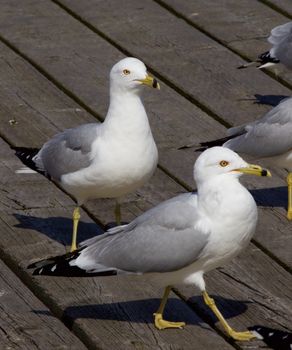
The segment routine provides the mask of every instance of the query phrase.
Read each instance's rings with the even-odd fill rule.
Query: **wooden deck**
[[[26,266],[33,260],[64,252],[71,238],[71,218],[74,201],[40,174],[22,176],[14,173],[21,165],[9,146],[38,147],[60,130],[105,117],[108,101],[108,74],[112,65],[126,55],[142,59],[161,84],[161,92],[145,90],[145,104],[160,154],[159,167],[150,182],[134,194],[125,198],[122,209],[123,220],[129,221],[147,209],[170,197],[195,187],[192,178],[192,166],[197,155],[192,150],[178,151],[180,145],[224,136],[226,127],[255,119],[272,107],[253,103],[254,95],[291,96],[292,73],[280,66],[277,77],[273,71],[237,70],[237,66],[269,48],[266,38],[273,27],[292,20],[292,0],[154,0],[81,0],[0,0],[0,160],[1,164],[0,203],[1,216],[0,225],[0,349],[16,349],[212,349],[282,349],[281,345],[269,347],[265,342],[257,340],[249,343],[234,342],[227,338],[214,317],[204,305],[197,291],[184,286],[170,296],[166,312],[169,319],[187,321],[185,329],[157,331],[152,324],[152,314],[158,306],[162,290],[135,277],[73,278],[32,277]],[[284,171],[274,170],[272,179],[253,178],[245,180],[259,204],[260,221],[253,241],[244,253],[227,266],[206,275],[207,288],[234,328],[241,330],[258,325],[277,331],[292,331],[291,225],[286,218],[286,187]],[[82,212],[79,239],[84,239],[101,232],[104,225],[113,220],[112,200],[95,200],[87,203]]]

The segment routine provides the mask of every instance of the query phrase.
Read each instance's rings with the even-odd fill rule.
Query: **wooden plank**
[[[53,213],[52,209],[46,210],[46,199],[43,195],[43,203],[39,203],[39,208],[34,209],[6,206],[1,207],[0,235],[6,239],[0,241],[0,252],[13,264],[21,267],[20,273],[37,295],[45,300],[55,314],[64,319],[85,344],[94,348],[105,349],[111,348],[130,349],[139,346],[147,348],[159,347],[163,349],[178,348],[188,348],[188,343],[195,349],[206,349],[216,346],[223,350],[231,348],[199,318],[187,308],[185,304],[172,296],[169,301],[166,318],[187,320],[188,325],[184,330],[159,332],[154,329],[152,323],[152,314],[158,305],[161,292],[156,285],[137,277],[79,278],[32,277],[30,271],[24,271],[28,263],[41,257],[63,253],[65,248],[59,243],[62,232],[69,229],[69,224],[63,219],[58,222],[49,216]],[[291,275],[274,262],[252,244],[245,254],[238,258],[221,272],[215,271],[207,275],[207,285],[210,293],[215,294],[218,303],[234,327],[241,329],[255,324],[268,325],[277,329],[289,329],[291,316]],[[1,169],[5,163],[10,171],[10,181],[18,188],[18,176],[12,172],[19,164],[5,143],[1,142],[0,153]],[[193,307],[213,323],[214,319],[203,305],[201,297],[195,296],[192,300]],[[82,222],[85,218],[84,228],[93,232],[96,226],[82,213]],[[193,289],[180,288],[180,292],[187,297],[196,293]],[[251,343],[254,349],[261,349],[264,345],[257,341]],[[0,190],[0,203],[5,202],[5,193]],[[53,208],[61,217],[65,214],[59,208]],[[50,193],[44,182],[42,193]],[[7,187],[7,183],[3,183],[0,188]],[[22,180],[22,186],[27,187],[24,180]],[[269,265],[269,269],[263,268]],[[46,236],[50,237],[49,242]]]
[[[231,73],[231,67],[236,67],[242,62],[241,58],[167,11],[151,0],[142,1],[130,0],[123,1],[122,8],[117,7],[115,0],[110,0],[105,3],[94,0],[87,0],[81,3],[77,0],[61,0],[57,2],[65,5],[93,27],[99,32],[108,37],[116,44],[124,48],[133,55],[140,57],[153,69],[165,78],[169,84],[173,84],[190,98],[201,104],[226,121],[231,124],[238,124],[260,116],[266,109],[262,106],[254,105],[245,99],[252,98],[255,93],[262,94],[290,94],[289,90],[270,79],[260,71],[247,71],[243,74],[240,70],[233,69]],[[25,47],[21,42],[5,31],[4,35],[20,47]],[[42,59],[43,65],[50,66],[49,62]]]
[[[5,83],[5,88],[0,89],[1,104],[0,109],[0,132],[11,144],[19,146],[38,147],[59,131],[85,123],[97,121],[94,117],[85,111],[75,102],[56,88],[51,82],[44,78],[40,78],[40,74],[22,59],[4,45],[0,43],[2,58],[0,62],[0,73]],[[194,135],[198,138],[203,134],[210,138],[218,137],[226,130],[198,108],[185,99],[180,97],[170,88],[163,86],[163,104],[161,103],[162,95],[153,91],[148,92],[145,104],[150,120],[153,132],[160,151],[160,164],[164,167],[168,167],[179,170],[183,181],[193,185],[192,172],[192,167],[195,156],[192,150],[182,154],[183,158],[176,156],[182,153],[177,151],[177,147],[193,140]],[[138,190],[138,195],[126,197],[124,205],[136,211],[132,202],[136,201],[142,206],[142,195],[150,199],[146,190]],[[106,208],[99,217],[103,217],[104,222],[113,221],[113,216],[110,210],[114,205],[112,200],[103,201]],[[105,79],[94,77],[95,84],[99,82],[98,87],[108,86],[109,67],[101,66],[102,75]],[[186,161],[189,157],[188,171],[185,171]],[[9,120],[15,120],[17,124],[10,125]],[[167,198],[162,194],[158,194],[161,200]],[[131,220],[133,215],[124,219]],[[97,94],[94,87],[92,93]],[[106,105],[105,100],[100,103]],[[154,204],[149,203],[148,208]],[[103,99],[108,100],[108,96]]]
[[[277,11],[286,15],[286,16],[291,18],[292,16],[292,6],[291,1],[287,0],[278,0],[274,1],[268,0],[261,0],[263,3],[269,6]]]
[[[25,184],[25,178],[19,181],[19,176],[13,172],[20,164],[6,144],[0,140],[0,152],[1,168],[11,175],[0,186],[0,210],[1,214],[0,229],[0,253],[18,272],[27,282],[32,290],[53,310],[56,315],[64,320],[82,340],[85,344],[94,349],[135,349],[140,347],[147,349],[159,348],[164,349],[172,349],[187,348],[190,341],[196,343],[193,348],[199,350],[212,347],[220,343],[220,348],[228,350],[232,348],[229,344],[200,319],[185,303],[176,298],[170,298],[170,306],[167,315],[172,319],[182,317],[188,321],[190,325],[185,331],[161,332],[155,330],[152,323],[152,314],[158,306],[161,290],[144,281],[136,280],[131,277],[123,278],[108,278],[100,279],[88,278],[80,279],[69,278],[31,277],[31,271],[24,271],[29,262],[46,256],[64,253],[64,248],[63,244],[67,242],[71,232],[70,207],[66,209],[59,204],[65,201],[59,198],[65,196],[59,189],[52,190],[54,186],[47,181],[43,181],[38,206],[31,208],[26,202],[24,206],[22,200],[28,197],[32,198],[33,184],[30,180]],[[82,211],[81,233],[83,230],[88,237],[98,233],[98,226]],[[53,208],[48,205],[46,197],[53,194],[56,202]],[[7,196],[12,184],[16,190],[9,194],[9,200],[19,205],[10,205]],[[17,191],[21,186],[26,193],[19,198]],[[21,271],[16,267],[21,265]],[[37,173],[35,177],[42,177]]]
[[[148,96],[147,102],[151,102],[150,108],[151,112],[151,121],[160,152],[160,164],[172,172],[178,178],[182,180],[190,186],[193,186],[192,174],[193,152],[189,151],[182,153],[177,152],[176,147],[180,141],[183,143],[192,139],[194,134],[194,139],[210,138],[215,134],[220,134],[215,123],[212,124],[203,112],[199,112],[199,110],[185,99],[180,97],[171,90],[164,86],[165,93],[163,97],[164,103],[161,103],[161,95],[152,94]],[[266,203],[272,203],[273,208],[272,213],[265,210],[262,215],[266,224],[257,233],[257,238],[264,247],[269,250],[287,265],[291,264],[291,260],[287,255],[287,244],[289,244],[289,223],[282,219],[285,215],[285,208],[286,204],[282,189],[280,192],[284,198],[279,204],[279,190],[273,191],[258,191],[261,202],[266,206]],[[46,128],[43,119],[47,119],[51,120],[54,116],[54,123],[60,119],[59,127],[61,127],[62,119],[59,115],[63,115],[63,120],[67,120],[67,123],[63,123],[64,127],[68,127],[69,122],[73,126],[80,122],[80,119],[76,119],[75,112],[71,119],[68,108],[69,102],[63,102],[67,108],[61,108],[61,112],[57,113],[58,109],[55,106],[51,107],[52,113],[45,112],[45,117],[32,125],[40,125],[43,133]],[[65,24],[67,19],[70,26],[70,30],[74,30],[74,44],[72,43],[71,49],[74,50],[76,38],[80,37],[80,41],[77,45],[85,45],[86,41],[84,36],[80,34],[81,27],[64,14],[55,16],[55,8],[53,8],[54,12],[51,16],[55,18],[61,17],[62,22],[57,25]],[[131,215],[124,214],[127,221],[139,212],[136,207],[137,201],[131,197],[127,198],[126,209],[133,214]],[[141,197],[151,198],[147,193],[148,188],[138,191],[138,201],[141,210],[145,210],[156,203],[152,202],[147,207]],[[102,207],[109,209],[102,211],[105,221],[112,221],[111,209],[113,205],[111,201],[105,201]],[[3,69],[3,75],[7,70],[10,75],[9,81],[13,80],[16,84],[11,84],[11,88],[17,89],[19,79],[16,75],[12,75],[11,69],[5,65]],[[54,71],[64,83],[67,78],[66,67],[62,64],[65,73],[62,73],[60,67]],[[31,89],[23,85],[16,92],[24,99],[28,97],[22,97],[23,91],[30,91]],[[252,186],[267,186],[265,182],[260,182],[257,180],[250,180]],[[285,182],[274,179],[270,186],[275,186],[284,185]],[[41,107],[40,101],[32,102],[36,93],[32,90],[30,98],[29,103],[36,103]],[[7,136],[11,131],[14,135],[17,127],[13,128],[9,125],[9,130],[3,130]],[[89,208],[96,214],[100,213],[100,206],[97,210],[95,206],[89,204]],[[99,70],[104,77],[107,66],[102,66],[100,62]],[[82,68],[84,72],[84,64],[94,77],[91,66],[91,63],[88,67],[85,62],[89,59],[87,57]],[[85,74],[86,81],[82,81],[82,85],[90,85],[89,76]],[[8,105],[14,105],[5,94],[2,99],[9,102]],[[15,116],[15,111],[11,112],[17,120],[21,117],[22,110],[21,109],[19,115]],[[52,25],[48,19],[44,17],[47,21],[45,23],[48,29]],[[109,51],[108,44],[99,40],[99,48],[103,43]],[[46,101],[42,100],[42,109],[48,109],[45,105]],[[57,47],[56,50],[62,56],[64,51]],[[92,83],[92,96],[89,97],[93,100],[94,86]],[[65,57],[61,56],[58,62],[65,61]],[[117,54],[115,49],[111,48],[112,55]],[[50,8],[45,7],[46,13],[50,14]],[[81,94],[86,89],[79,89],[77,92]],[[84,117],[83,121],[89,121],[89,117]],[[83,47],[82,52],[87,52],[86,47]],[[75,62],[75,70],[77,70],[78,62]],[[266,240],[267,230],[270,240]],[[53,132],[49,132],[47,136],[52,136]],[[97,40],[94,35],[90,40]],[[37,77],[32,81],[36,84]],[[18,136],[23,136],[22,130]],[[75,105],[74,109],[78,110],[78,106]],[[51,43],[46,46],[52,46],[54,43]],[[73,91],[75,86],[70,85]],[[76,56],[73,51],[72,58]],[[64,28],[59,32],[65,32]],[[99,84],[102,88],[105,84]],[[79,110],[79,114],[85,113]],[[54,27],[59,28],[55,23]],[[3,125],[9,124],[6,121]],[[69,45],[68,38],[66,43]],[[22,104],[19,101],[17,105]],[[11,142],[14,142],[11,137]]]
[[[52,279],[44,279],[39,278],[39,283],[44,283],[42,286],[42,290],[46,290],[51,296],[54,292],[51,302],[54,303],[57,298],[58,302],[58,309],[60,313],[64,305],[67,305],[68,308],[72,306],[72,299],[78,306],[81,300],[83,300],[84,304],[88,304],[88,300],[85,296],[87,295],[87,289],[91,290],[89,285],[82,285],[82,289],[77,296],[68,295],[68,299],[70,296],[70,300],[69,302],[67,298],[64,302],[64,290],[68,289],[69,290],[77,288],[77,287],[71,285],[71,280],[67,279],[56,279],[60,285],[59,289],[56,290],[55,282],[53,283]],[[46,248],[48,253],[55,254],[56,250],[54,246],[47,247],[47,242],[45,242],[40,249],[41,244],[36,245],[32,250],[32,245],[30,245],[28,251],[24,250],[22,245],[22,250],[20,250],[15,243],[9,250],[9,245],[7,249],[10,255],[13,260],[17,261],[21,260],[20,264],[26,265],[26,259],[30,259],[35,258],[43,256]],[[166,180],[166,177],[161,177],[158,181],[161,187],[160,188],[164,187],[164,191],[161,193],[157,193],[157,184],[153,185],[151,190],[148,191],[147,200],[151,197],[150,200],[157,203],[159,200],[158,196],[171,196],[182,190],[174,183],[170,182],[170,179]],[[78,328],[77,326],[77,321],[75,321],[74,324],[77,327],[76,330],[81,333],[87,332],[87,335],[94,332],[94,330],[84,330],[84,328]],[[121,310],[119,306],[110,311],[116,315],[116,311],[120,310],[121,315],[128,312],[126,308]],[[9,221],[7,217],[12,215],[6,215],[5,223],[5,227],[9,226],[11,231],[15,231],[16,229],[13,224],[12,226],[8,225]],[[256,319],[255,320],[255,316],[258,316],[257,313],[250,316],[251,318],[248,324],[254,324]],[[129,291],[125,288],[122,293],[123,293],[127,296],[123,299],[124,301],[127,297],[131,298],[135,298],[129,295]],[[244,298],[244,296],[248,287],[242,287],[241,292],[241,298]],[[217,289],[217,293],[218,293],[225,288],[228,288],[230,281],[227,286],[226,284]],[[247,323],[241,323],[239,320],[240,328],[246,327]],[[268,273],[263,277],[267,280],[272,277]],[[117,285],[110,290],[113,295],[117,287]],[[175,318],[179,319],[179,310],[174,312],[176,312]],[[269,259],[269,264],[275,264],[276,268],[279,266]],[[155,299],[159,296],[155,293],[147,295],[151,298],[151,295],[155,295]],[[261,312],[261,307],[258,306],[257,309],[259,316]],[[285,277],[289,275],[282,269],[280,270],[283,271]],[[284,281],[289,283],[289,278],[285,278]],[[153,332],[152,326],[149,326],[150,330],[149,332]],[[259,273],[255,272],[255,277],[256,279]],[[242,319],[242,314],[238,315],[240,321],[241,317]],[[286,325],[286,321],[284,319],[282,324]],[[279,322],[278,319],[276,324],[275,320],[275,327]],[[80,281],[74,283],[79,285]],[[96,286],[93,293],[96,293]],[[136,209],[138,214],[140,209]],[[111,329],[111,325],[109,323],[109,329]],[[188,160],[188,164],[190,164],[190,160]],[[107,279],[105,280],[109,281],[112,279]],[[85,297],[86,300],[80,298]],[[13,236],[16,237],[16,232]],[[141,291],[144,287],[146,286],[141,287]],[[148,334],[144,337],[147,338]],[[15,143],[18,140],[14,140]],[[131,316],[132,320],[134,316]],[[129,324],[127,327],[131,327]],[[52,283],[51,285],[48,283]],[[28,142],[29,140],[25,141]],[[135,288],[136,290],[136,283]],[[116,333],[120,334],[119,332]],[[71,300],[71,306],[70,304]],[[88,337],[91,338],[91,336]],[[18,234],[19,236],[19,231]],[[101,282],[104,283],[106,282]],[[140,291],[139,294],[140,296]],[[288,310],[288,305],[287,308]]]
[[[264,74],[260,72],[248,71],[239,78],[237,69],[230,75],[230,67],[235,67],[235,63],[229,64],[228,62],[235,62],[237,58],[232,53],[168,13],[157,5],[149,1],[137,4],[137,2],[129,0],[123,2],[123,8],[118,11],[114,1],[108,1],[106,4],[92,0],[82,2],[61,0],[62,4],[66,4],[70,9],[75,11],[83,19],[118,43],[137,55],[149,60],[149,64],[180,88],[182,83],[190,96],[194,90],[194,83],[201,90],[194,93],[195,98],[200,101],[204,93],[204,102],[212,111],[214,105],[219,108],[222,102],[225,106],[219,113],[221,117],[229,122],[236,120],[237,125],[251,119],[250,115],[257,115],[258,107],[246,101],[239,101],[239,96],[235,96],[237,88],[240,95],[253,85],[254,91],[259,92],[264,86],[271,89],[277,85],[278,91],[282,94],[290,94],[289,90],[267,78],[266,82],[262,81]],[[279,237],[274,215],[265,211],[263,215],[266,226],[256,235],[259,242],[287,265],[291,267],[291,259],[287,257],[287,248],[282,249],[287,244],[291,228],[282,210],[281,232],[285,232],[281,238]],[[183,158],[174,151],[173,156],[168,158],[167,167],[176,177],[185,180],[184,174],[190,174],[190,161],[183,157],[184,164],[178,170],[174,163]],[[201,57],[198,66],[209,69],[212,75],[208,78],[206,71],[199,72],[191,65],[189,54],[194,62],[198,61],[197,53]],[[272,211],[277,210],[276,197],[271,201],[273,191],[257,192],[264,196],[272,205]],[[220,66],[220,58],[216,55],[209,52],[209,48],[216,48],[224,58],[224,65]],[[229,91],[227,100],[221,93],[225,88],[227,79],[233,91]],[[157,33],[162,36],[161,28],[167,32],[167,41],[157,37]],[[178,125],[175,130],[178,136],[186,134]],[[250,186],[260,186],[258,180],[248,180]],[[272,241],[266,241],[266,227],[271,233]],[[199,50],[189,52],[188,48],[193,45]],[[136,44],[143,35],[143,45]],[[155,57],[151,52],[154,47],[158,53]],[[195,122],[191,130],[196,130],[198,123]],[[195,37],[201,44],[205,42],[206,47],[195,42]],[[172,118],[176,121],[176,117],[171,109]],[[168,53],[166,59],[161,49]],[[176,50],[169,50],[170,43]],[[179,74],[179,77],[170,76],[169,74]],[[278,223],[278,213],[274,214]],[[189,178],[188,184],[192,184],[192,180]],[[181,69],[174,69],[176,64]],[[45,65],[50,63],[42,60]],[[191,126],[187,121],[184,125]],[[122,22],[115,19],[122,18]],[[274,93],[270,89],[268,94]],[[144,19],[151,18],[150,22]],[[220,77],[217,75],[220,68]],[[231,114],[234,120],[229,119]],[[180,62],[185,62],[181,67]],[[146,10],[148,16],[144,16]],[[202,133],[200,139],[204,138]]]
[[[30,270],[24,278],[28,279],[32,289],[50,305],[56,314],[63,316],[76,332],[90,347],[104,349],[115,348],[119,349],[143,347],[147,348],[160,347],[164,349],[183,346],[187,347],[192,336],[202,340],[196,345],[198,349],[213,347],[219,342],[223,349],[231,349],[229,345],[215,333],[187,307],[176,299],[172,302],[169,315],[174,318],[181,313],[192,325],[182,336],[180,331],[168,333],[153,331],[152,320],[152,308],[156,308],[161,291],[144,283],[138,284],[130,279],[126,282],[109,281],[106,288],[105,282],[98,282],[98,290],[102,291],[98,299],[96,295],[97,283],[94,279],[75,280],[67,279],[32,279]],[[16,265],[26,266],[30,260],[64,252],[64,247],[60,244],[69,244],[71,232],[72,201],[43,177],[38,174],[23,176],[13,173],[21,164],[2,140],[0,150],[2,180],[0,194],[1,226],[1,249],[5,251],[5,256]],[[55,105],[59,105],[62,113],[62,106],[70,100],[33,69],[18,58],[15,65],[15,55],[3,46],[1,51],[5,58],[15,69],[2,69],[4,79],[9,85],[6,101],[8,115],[14,112],[13,116],[19,123],[13,126],[7,123],[12,128],[8,131],[1,129],[14,144],[21,142],[38,142],[40,137],[43,141],[53,128],[57,132],[57,126],[52,126],[47,115],[46,110],[59,112]],[[181,191],[178,185],[171,181],[159,170],[156,190],[163,184],[164,188],[154,201],[164,200],[169,192]],[[99,232],[98,228],[83,211],[79,235],[83,239]],[[16,128],[27,128],[31,125],[41,125],[43,132],[35,137],[22,132]],[[137,199],[138,205],[134,206],[135,196],[130,205],[133,211],[129,210],[128,218],[141,213],[141,194]],[[109,205],[104,208],[103,204],[95,207],[98,216],[104,220],[111,212]],[[18,106],[23,92],[28,90],[25,111],[22,107],[18,112],[13,111],[13,107]],[[121,290],[121,307],[118,302],[111,304],[107,301],[108,295],[117,295],[117,290]],[[14,85],[20,77],[14,72],[21,72],[23,77],[18,93],[14,93]],[[47,88],[46,99],[43,100],[43,108],[39,103],[38,90],[42,91]],[[71,100],[73,108],[65,110],[69,119],[73,120],[75,115],[74,104]],[[133,300],[133,293],[128,292],[129,284],[135,292],[137,301]],[[33,121],[29,120],[32,110],[36,110]],[[153,200],[150,196],[146,202],[149,208]],[[144,310],[143,316],[139,316],[140,307]],[[150,299],[150,304],[139,299]],[[85,305],[97,303],[97,307]],[[134,322],[135,328],[130,324]],[[201,328],[202,323],[206,329]],[[25,80],[29,76],[31,80]],[[0,89],[0,95],[4,92]]]
[[[0,259],[0,334],[1,349],[5,350],[12,349],[32,350],[37,349],[87,349],[82,342],[71,332],[66,328],[62,322],[53,316],[49,309],[36,298],[33,294],[8,268]]]
[[[23,278],[29,281],[31,287],[40,297],[44,298],[57,315],[63,315],[68,323],[72,325],[73,329],[88,345],[103,348],[132,348],[136,346],[170,348],[174,344],[178,349],[182,346],[186,349],[191,342],[192,347],[205,348],[219,346],[223,349],[230,347],[206,326],[197,316],[189,311],[184,304],[175,299],[171,299],[167,315],[173,319],[184,319],[191,324],[184,332],[176,331],[158,332],[153,329],[151,314],[157,306],[161,291],[145,282],[130,278],[81,279],[51,278],[32,278],[29,272],[21,272]],[[65,250],[58,242],[65,243],[70,237],[70,219],[72,202],[63,198],[63,194],[37,173],[33,179],[13,174],[21,164],[12,154],[13,152],[2,142],[0,149],[1,168],[4,174],[1,192],[1,215],[0,229],[1,235],[1,247],[10,261],[25,268],[29,261],[50,255],[61,253]],[[179,187],[169,180],[160,172],[153,185],[145,192],[146,202],[150,200],[154,204],[160,201],[162,196],[170,196],[180,191]],[[237,312],[236,323],[240,329],[256,323],[262,323],[270,317],[270,312],[262,312],[261,303],[253,305],[255,312],[246,317],[246,307]],[[221,273],[209,276],[210,292],[214,282],[218,294],[230,288],[230,280],[222,278]],[[88,217],[82,212],[81,234],[88,233],[94,234],[97,229]],[[278,279],[283,283],[289,283],[289,274],[280,268],[269,258],[267,262],[276,268]],[[44,195],[37,197],[37,206],[33,202],[34,195],[33,186],[38,180],[41,187],[38,191]],[[250,287],[239,285],[238,299],[243,300]],[[33,77],[33,70],[23,62],[23,77],[27,74]],[[37,86],[43,83],[49,90],[54,88],[40,76]],[[19,136],[11,133],[10,137],[16,144]],[[141,212],[138,204],[135,212],[128,215],[136,215]],[[61,100],[65,98],[61,93],[53,97]],[[253,346],[258,349],[263,345],[257,341]],[[286,316],[280,320],[282,325],[286,326]],[[52,106],[51,97],[46,102],[46,106]],[[47,201],[50,196],[56,199],[53,203]],[[29,120],[30,110],[23,113]],[[30,96],[34,96],[34,88],[32,84]],[[206,308],[201,307],[202,314],[206,315]],[[265,274],[262,278],[263,283],[268,280]],[[29,100],[29,104],[33,109],[34,101]],[[281,294],[284,305],[286,296]],[[43,118],[41,107],[38,114]],[[273,326],[278,326],[278,317]],[[217,280],[223,281],[218,287]],[[18,188],[23,188],[19,195]],[[267,271],[270,278],[275,278]],[[250,274],[247,276],[239,277],[247,279]],[[227,310],[235,304],[230,301],[231,305]],[[265,255],[259,251],[260,257]],[[49,91],[48,97],[53,95]],[[15,81],[11,79],[12,86]],[[272,308],[270,304],[266,309]],[[275,294],[273,290],[270,296]],[[239,320],[244,319],[244,323]],[[194,342],[190,341],[194,337]],[[69,206],[66,210],[65,205]],[[262,318],[257,317],[261,314]]]
[[[269,258],[260,251],[257,247],[251,245],[244,253],[237,257],[228,265],[215,271],[210,272],[206,277],[206,281],[207,289],[214,298],[219,308],[228,318],[233,326],[237,329],[242,329],[242,319],[245,319],[245,325],[251,316],[255,314],[259,325],[269,327],[272,318],[274,325],[272,328],[279,329],[288,324],[291,317],[288,310],[291,309],[291,297],[292,289],[288,287],[281,288],[282,280],[282,269],[275,265],[269,266]],[[186,298],[191,298],[189,301],[194,307],[202,312],[206,312],[204,305],[198,297],[194,296],[194,292],[192,288],[186,287],[181,291]],[[211,312],[208,313],[213,322],[217,322]],[[243,287],[245,291],[244,295],[241,294]],[[237,311],[243,314],[238,317]],[[268,275],[274,279],[272,283]],[[282,317],[286,320],[282,324]],[[281,314],[281,320],[277,317]],[[220,288],[220,294],[217,292]],[[248,287],[246,290],[243,286]]]
[[[199,94],[205,94],[207,105],[223,106],[222,116],[228,120],[231,115],[239,123],[264,110],[266,107],[253,105],[248,101],[240,101],[233,95],[238,87],[242,98],[248,86],[255,84],[259,93],[261,88],[278,89],[282,94],[288,91],[259,72],[248,71],[239,78],[237,69],[235,81],[225,63],[218,74],[217,55],[212,55],[207,48],[215,48],[226,62],[238,60],[233,54],[169,14],[157,5],[147,1],[139,5],[130,1],[125,1],[122,10],[115,14],[117,10],[114,2],[108,1],[105,6],[103,2],[84,1],[80,7],[80,2],[70,1],[70,7],[79,12],[82,17],[94,25],[98,22],[98,28],[148,61],[162,74],[179,74],[179,77],[169,79],[178,85],[183,84],[191,96],[193,87],[199,87]],[[111,63],[105,57],[120,57],[120,53],[106,42],[69,16],[53,4],[48,3],[30,2],[23,10],[23,20],[28,20],[32,35],[22,38],[22,32],[18,26],[17,13],[12,11],[3,19],[10,29],[12,25],[15,30],[8,32],[5,28],[1,31],[16,45],[30,55],[39,64],[98,113],[102,113],[105,105],[103,101],[108,85],[101,83],[96,86],[95,69],[92,56],[98,61],[98,73],[103,81],[107,81],[107,76]],[[192,174],[193,152],[179,153],[176,149],[179,144],[184,144],[185,138],[194,140],[211,139],[211,133],[218,131],[218,124],[211,124],[206,116],[185,99],[163,86],[164,95],[150,93],[145,101],[150,103],[149,113],[160,152],[160,164],[176,177],[188,185],[193,186]],[[267,202],[260,201],[266,206],[270,202],[271,211],[264,211],[263,215],[266,225],[258,231],[257,238],[262,245],[286,265],[290,266],[291,261],[286,252],[290,229],[285,217],[285,196],[279,205],[278,196],[279,190],[260,192],[260,197],[268,198]],[[193,45],[193,37],[197,37],[201,44],[196,44],[201,56],[200,68],[208,67],[209,73],[197,72],[184,59],[182,53],[187,51],[187,45]],[[157,23],[165,26],[165,30],[172,34],[166,42],[159,37],[159,48],[157,56],[149,55],[156,43]],[[165,61],[163,51],[166,44],[177,49],[170,52]],[[155,23],[141,18],[141,5]],[[227,100],[221,95],[227,80],[230,89]],[[276,178],[268,183],[276,188],[285,182]],[[257,180],[249,180],[250,186],[268,186],[263,182]],[[3,13],[13,6],[13,0],[5,3]],[[143,36],[143,45],[135,45],[136,41],[140,42],[139,38],[135,41],[135,35]],[[31,14],[35,11],[40,18],[38,22],[31,20]],[[114,20],[117,16],[123,18],[123,31],[120,30],[121,23]],[[35,50],[37,37],[42,44],[41,50]],[[273,240],[269,241],[265,240],[267,227]],[[63,40],[55,42],[56,32],[63,36]],[[54,59],[52,59],[47,48],[54,49]],[[277,221],[280,216],[280,231],[275,223],[275,215]],[[101,98],[95,103],[96,90]],[[181,68],[174,70],[174,62]],[[89,203],[89,208],[95,213],[93,206]],[[189,37],[181,37],[184,33],[188,33]],[[185,62],[183,66],[184,72],[180,66],[181,62]],[[245,87],[241,86],[243,75]],[[192,56],[195,61],[197,56],[192,52]],[[121,35],[122,31],[132,35]],[[66,41],[66,51],[62,46]],[[43,28],[45,36],[39,28]],[[208,63],[211,58],[215,61]],[[196,91],[195,97],[199,99]],[[208,78],[210,71],[212,76]],[[70,59],[68,63],[69,51]]]
[[[231,0],[210,0],[207,7],[205,2],[201,0],[182,1],[176,0],[164,0],[160,2],[167,6],[171,10],[205,32],[209,35],[223,43],[226,47],[230,48],[244,57],[254,60],[261,53],[268,50],[272,47],[267,41],[268,36],[270,35],[271,29],[279,25],[289,22],[289,18],[269,7],[259,1],[245,0],[235,2]],[[292,86],[292,74],[289,70],[279,64],[276,68],[271,68],[270,71],[277,74],[277,79],[281,78]],[[272,2],[278,7],[286,6],[286,10],[290,9],[290,13],[292,13],[291,1],[288,0],[284,6],[285,0],[281,2]],[[229,68],[235,71],[235,66]],[[253,93],[259,93],[255,89]],[[241,71],[244,76],[245,71]]]

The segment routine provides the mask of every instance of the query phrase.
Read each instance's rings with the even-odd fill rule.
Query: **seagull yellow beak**
[[[142,83],[142,84],[147,85],[149,86],[157,89],[160,90],[160,86],[157,80],[148,74],[147,75],[145,79],[138,79],[136,80]]]
[[[247,174],[259,176],[265,176],[270,177],[272,176],[269,170],[263,168],[257,165],[254,165],[250,164],[246,167],[237,169],[235,171],[245,174]]]

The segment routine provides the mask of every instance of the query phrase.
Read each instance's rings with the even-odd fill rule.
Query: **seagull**
[[[148,181],[156,169],[158,160],[158,151],[150,129],[148,118],[141,99],[141,90],[144,85],[159,89],[159,84],[156,79],[149,75],[143,62],[133,57],[128,57],[113,65],[110,74],[110,101],[107,114],[103,123],[90,123],[66,130],[56,135],[44,144],[41,149],[32,149],[21,147],[15,148],[16,154],[22,161],[26,167],[16,171],[19,173],[40,172],[57,183],[76,200],[77,205],[73,213],[73,230],[71,251],[77,250],[77,229],[80,216],[79,207],[89,199],[100,198],[116,198],[115,216],[117,224],[121,223],[120,205],[119,201],[120,197],[132,192]]]
[[[266,68],[274,65],[278,63],[281,63],[289,69],[292,69],[292,21],[287,23],[273,28],[269,37],[268,40],[272,45],[271,49],[259,55],[256,61],[255,61],[239,66],[238,69],[246,68],[252,65],[260,64],[257,68]]]
[[[243,174],[252,174],[262,176],[271,176],[269,171],[258,166],[248,164],[233,151],[222,147],[214,147],[203,152],[198,158],[194,166],[194,178],[197,184],[197,192],[184,193],[166,201],[147,211],[128,224],[112,228],[105,233],[82,242],[79,249],[72,253],[47,259],[32,264],[27,268],[35,268],[33,275],[78,276],[95,276],[125,274],[137,274],[142,275],[146,278],[153,278],[165,288],[164,294],[159,307],[154,316],[154,322],[157,329],[171,328],[183,328],[185,322],[170,322],[163,319],[163,314],[169,293],[174,284],[184,284],[196,286],[202,292],[204,301],[215,314],[229,336],[237,340],[249,340],[256,336],[249,331],[237,332],[232,329],[218,309],[214,301],[207,293],[204,278],[204,273],[221,266],[240,253],[248,244],[255,230],[258,216],[256,204],[251,194],[239,181],[239,177]]]
[[[288,203],[287,216],[288,220],[292,220],[292,98],[287,98],[281,102],[262,117],[256,121],[239,126],[231,128],[227,130],[227,137],[212,141],[200,143],[201,147],[197,150],[202,151],[210,147],[222,145],[236,152],[247,154],[255,158],[261,158],[271,167],[278,167],[287,170],[288,174],[287,178],[288,194]],[[180,148],[187,148],[195,145],[188,145]]]

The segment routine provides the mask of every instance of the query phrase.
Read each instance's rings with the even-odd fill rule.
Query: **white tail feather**
[[[23,167],[15,171],[16,174],[26,174],[35,173],[37,172],[27,167]]]

